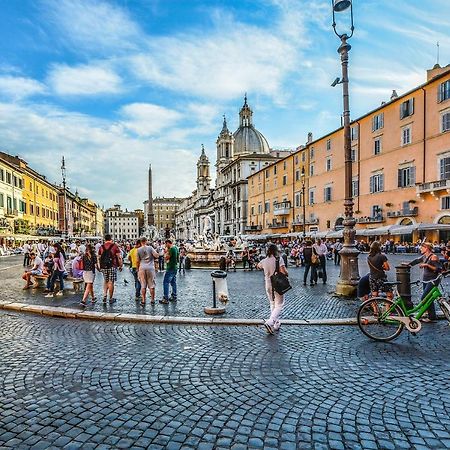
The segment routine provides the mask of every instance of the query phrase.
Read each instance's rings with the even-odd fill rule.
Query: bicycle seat
[[[393,281],[388,281],[383,283],[384,286],[397,286],[402,284],[401,282]]]

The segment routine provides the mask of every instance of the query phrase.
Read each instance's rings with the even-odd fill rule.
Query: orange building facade
[[[427,72],[427,82],[402,96],[392,95],[391,100],[351,123],[353,171],[354,214],[357,220],[357,236],[389,236],[397,241],[411,241],[425,237],[432,240],[450,240],[450,65],[443,68],[437,65]],[[340,237],[342,232],[344,188],[344,158],[343,127],[315,140],[309,134],[307,143],[285,158],[249,176],[249,211],[247,229],[249,233],[268,234],[296,233],[334,238]]]

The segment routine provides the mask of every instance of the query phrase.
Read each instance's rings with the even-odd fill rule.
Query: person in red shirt
[[[120,249],[112,240],[111,235],[105,235],[105,241],[98,251],[98,257],[97,261],[98,265],[98,269],[102,272],[104,278],[103,291],[103,303],[106,304],[108,295],[109,292],[109,304],[116,302],[113,296],[114,292],[114,284],[117,280],[117,270],[122,271],[123,262]]]

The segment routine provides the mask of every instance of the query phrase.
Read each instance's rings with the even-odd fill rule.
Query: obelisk
[[[150,163],[149,167],[149,171],[148,176],[149,177],[148,182],[148,225],[150,226],[154,226],[154,216],[153,205],[152,184],[152,168]]]

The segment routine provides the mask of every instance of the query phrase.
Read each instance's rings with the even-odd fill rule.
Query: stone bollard
[[[402,283],[398,287],[399,294],[403,299],[408,310],[413,308],[413,303],[411,299],[411,267],[407,264],[402,264],[396,267],[396,276],[397,282]]]

